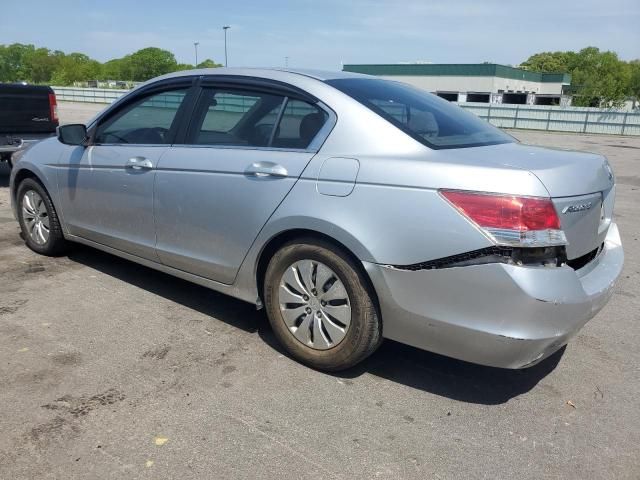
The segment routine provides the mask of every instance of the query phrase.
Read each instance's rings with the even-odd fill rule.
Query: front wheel
[[[17,190],[17,205],[19,221],[24,240],[28,247],[34,251],[43,255],[54,256],[61,254],[66,246],[59,220],[52,202],[47,192],[41,184],[34,179],[28,178],[20,183]]]
[[[375,351],[381,342],[381,323],[368,284],[361,271],[348,255],[329,243],[310,239],[286,244],[273,256],[266,271],[264,288],[266,310],[276,337],[294,358],[314,368],[331,371],[346,369],[361,361]]]

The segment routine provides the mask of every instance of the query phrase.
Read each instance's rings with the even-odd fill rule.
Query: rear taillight
[[[51,122],[57,123],[59,122],[57,108],[57,102],[56,97],[54,93],[50,93],[49,96],[50,118]]]
[[[526,247],[538,247],[562,245],[567,245],[566,237],[560,226],[560,222],[553,204],[550,198],[488,194],[464,191],[442,190],[441,195],[446,199],[457,209],[479,227],[498,245],[504,245]]]

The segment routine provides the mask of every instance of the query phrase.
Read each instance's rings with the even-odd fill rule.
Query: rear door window
[[[266,147],[292,149],[306,149],[328,119],[328,115],[319,107],[307,102],[275,94],[249,90],[223,89],[208,87],[203,89],[185,143],[199,145],[250,147]]]
[[[272,134],[285,100],[283,96],[259,92],[235,90],[219,90],[212,88],[203,88],[187,141],[188,144],[258,147],[265,147],[269,145],[272,139]]]
[[[283,148],[296,148],[303,149],[307,148],[319,132],[328,119],[328,114],[317,106],[301,100],[293,99],[289,99],[287,103],[280,122],[279,127],[274,138],[272,147]]]

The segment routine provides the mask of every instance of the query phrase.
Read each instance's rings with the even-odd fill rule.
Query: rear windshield
[[[355,99],[387,120],[412,137],[431,148],[437,149],[481,146],[515,142],[513,138],[472,114],[436,96],[403,83],[372,78],[329,79],[327,83]]]

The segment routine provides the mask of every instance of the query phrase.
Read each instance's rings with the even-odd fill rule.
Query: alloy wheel
[[[34,190],[29,190],[23,195],[22,206],[22,216],[27,233],[32,241],[39,245],[44,245],[48,242],[50,235],[50,226],[48,212],[44,201],[40,195]]]

